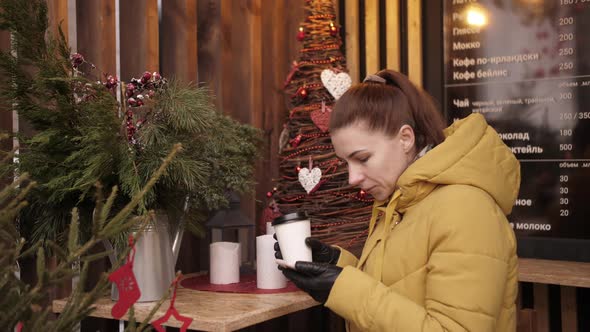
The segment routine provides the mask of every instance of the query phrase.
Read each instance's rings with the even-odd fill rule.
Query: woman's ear
[[[399,132],[399,136],[402,146],[403,149],[405,153],[409,153],[413,152],[415,144],[415,136],[414,131],[412,127],[406,124],[401,127]]]

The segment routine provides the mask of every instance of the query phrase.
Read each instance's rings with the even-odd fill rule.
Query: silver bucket
[[[171,235],[168,229],[168,220],[166,214],[158,214],[154,223],[146,227],[144,233],[139,235],[135,248],[136,251],[133,264],[133,271],[137,281],[141,294],[137,302],[143,302],[156,301],[161,299],[171,284],[175,275],[174,270],[182,233],[182,229],[174,233],[174,247],[171,243]],[[116,301],[119,297],[117,287],[113,284],[111,290],[111,298]]]

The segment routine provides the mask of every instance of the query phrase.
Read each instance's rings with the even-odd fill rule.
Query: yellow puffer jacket
[[[359,260],[347,251],[342,251],[338,264],[344,268],[333,287],[326,304],[333,311],[347,320],[347,326],[349,331],[493,331],[508,332],[516,330],[517,261],[515,236],[505,216],[510,213],[518,193],[520,181],[520,165],[510,150],[479,114],[473,114],[445,129],[446,139],[415,162],[402,174],[397,184],[399,188],[388,202],[375,202],[367,241]]]

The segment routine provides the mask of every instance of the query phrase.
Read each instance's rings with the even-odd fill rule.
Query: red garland
[[[294,75],[299,69],[299,65],[296,60],[292,62],[291,70],[287,76],[287,77],[283,85],[283,88],[286,88],[289,83],[290,83]]]
[[[343,194],[336,192],[334,193],[330,193],[330,194],[341,197],[346,197],[352,199],[358,200],[358,201],[370,203],[374,202],[374,199],[366,199],[360,195],[359,194],[355,195],[347,194]]]
[[[294,202],[301,199],[306,197],[306,195],[300,195],[290,198],[280,198],[281,201],[288,202]]]
[[[315,225],[311,225],[312,230],[313,229],[318,228],[323,228],[335,226],[339,226],[352,223],[355,222],[369,221],[370,219],[370,217],[365,217],[367,218],[363,218],[356,220],[352,221],[338,222],[323,224]]]
[[[311,15],[307,17],[309,19],[307,20],[320,19],[331,19],[335,18],[335,15],[331,14],[320,14],[316,15]]]
[[[341,46],[338,44],[328,44],[330,45],[325,45],[321,46],[306,48],[301,49],[300,52],[304,53],[306,52],[310,52],[324,50],[333,49],[337,49]]]
[[[305,152],[314,150],[331,149],[332,147],[332,145],[315,145],[317,146],[313,146],[302,149],[289,155],[285,157],[281,160],[281,163],[286,161]]]

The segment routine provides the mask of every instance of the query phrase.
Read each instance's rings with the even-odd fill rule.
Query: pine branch
[[[169,154],[145,187],[114,217],[101,224],[101,215],[109,212],[116,190],[112,191],[105,205],[94,217],[95,227],[91,239],[85,243],[78,244],[78,211],[73,209],[68,240],[68,250],[56,249],[62,259],[52,271],[47,271],[45,259],[45,251],[40,242],[35,243],[27,251],[20,253],[24,242],[15,240],[14,221],[1,223],[0,234],[1,238],[0,245],[3,255],[0,259],[0,290],[5,296],[0,299],[0,330],[11,330],[19,321],[24,323],[24,330],[35,330],[42,325],[44,331],[55,332],[73,329],[81,320],[93,311],[92,304],[102,297],[109,286],[108,275],[104,273],[95,287],[86,293],[83,289],[88,274],[89,262],[109,254],[105,252],[89,255],[90,250],[98,243],[119,233],[124,232],[137,225],[137,220],[128,220],[126,215],[135,208],[141,198],[157,181],[157,177],[161,175],[181,148],[178,144]],[[71,278],[77,274],[81,278],[68,301],[62,313],[54,320],[49,318],[51,306],[44,307],[40,304],[46,300],[51,287]],[[30,254],[33,249],[37,249],[36,262],[38,281],[33,288],[14,277],[14,265],[18,257]],[[4,198],[11,199],[10,195],[19,199],[23,199],[18,186],[17,186]],[[80,274],[71,268],[79,258],[83,263]],[[128,252],[129,248],[123,250],[119,261],[112,268],[118,267]],[[51,247],[59,247],[51,241],[47,243]],[[0,215],[5,215],[5,208],[0,208]],[[151,315],[141,326],[147,326]],[[102,195],[96,195],[97,199],[101,199]]]

